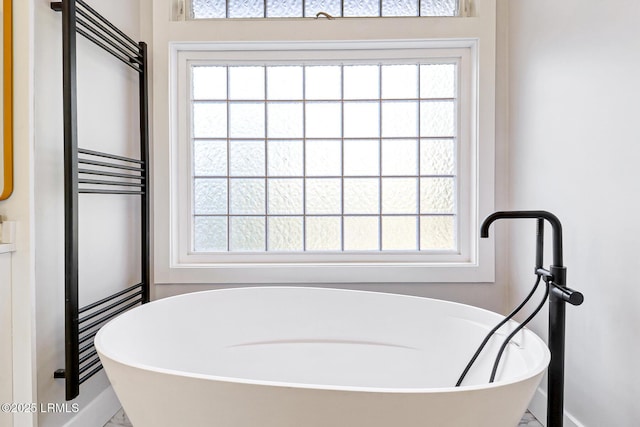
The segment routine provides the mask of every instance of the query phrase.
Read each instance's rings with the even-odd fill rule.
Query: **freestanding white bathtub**
[[[487,384],[495,354],[505,334],[493,339],[460,388],[453,387],[472,354],[487,332],[504,317],[497,314],[469,306],[439,300],[370,292],[298,287],[255,287],[200,292],[159,300],[127,312],[101,328],[94,342],[111,383],[134,427],[204,426],[227,427],[388,427],[464,426],[515,427],[521,418],[550,360],[548,349],[536,335],[526,329],[518,333],[506,351],[496,382]],[[514,321],[504,328],[510,329],[517,325]]]

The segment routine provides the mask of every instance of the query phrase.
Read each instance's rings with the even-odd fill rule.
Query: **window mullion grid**
[[[453,138],[454,144],[454,157],[455,161],[454,178],[454,188],[455,192],[454,207],[454,240],[457,250],[460,246],[459,234],[460,226],[459,195],[459,177],[460,173],[458,168],[459,164],[459,143],[460,139],[459,122],[460,109],[459,102],[460,94],[459,90],[460,84],[460,62],[457,62],[454,68],[455,76],[454,82],[456,82],[454,88],[454,104],[455,134]],[[458,1],[458,7],[461,5]]]
[[[226,124],[227,128],[226,142],[227,146],[226,154],[227,170],[227,174],[226,178],[227,184],[227,215],[226,213],[227,221],[227,251],[231,253],[231,234],[232,230],[231,225],[231,184],[230,173],[231,161],[230,154],[231,150],[230,131],[231,133],[230,124],[230,77],[229,66],[226,66],[226,98],[227,120]],[[229,7],[227,1],[227,17]]]
[[[418,177],[417,198],[417,222],[416,227],[417,231],[416,236],[416,247],[420,252],[421,248],[421,233],[422,229],[421,222],[421,199],[422,181],[421,158],[421,149],[422,145],[421,132],[421,100],[422,102],[421,93],[421,72],[422,64],[417,64],[417,100],[418,98],[417,107],[417,119],[416,123],[417,139],[417,173]],[[418,5],[421,5],[421,0],[418,0]]]
[[[191,200],[190,204],[191,216],[191,223],[189,229],[190,234],[189,243],[191,250],[196,251],[196,211],[195,207],[196,193],[195,152],[195,139],[194,135],[195,133],[193,123],[192,125],[195,106],[195,98],[193,92],[193,67],[188,65],[187,65],[187,70],[189,86],[188,93],[189,93],[190,121],[189,129],[190,145],[190,171],[191,185],[190,192]]]
[[[344,64],[341,67],[341,176],[341,220],[340,218],[341,228],[340,232],[341,240],[340,244],[341,246],[341,251],[344,252],[345,250],[345,234],[344,189],[344,127],[345,108],[344,97]]]
[[[306,108],[307,104],[306,93],[306,72],[307,66],[303,66],[302,69],[303,76],[302,77],[302,148],[302,224],[303,253],[307,251],[307,222],[306,199],[306,188],[307,184],[306,173],[306,144],[307,140],[306,123]]]
[[[268,79],[267,72],[268,67],[264,65],[264,119],[265,127],[264,132],[265,140],[264,138],[265,172],[264,184],[265,189],[264,220],[265,226],[264,230],[265,234],[265,251],[269,252],[269,241],[270,221],[268,208],[269,204],[269,180],[267,176],[268,166],[268,148],[267,141],[269,137],[268,130],[268,112],[267,103],[268,99],[267,92]],[[265,1],[265,17],[266,15],[266,0]]]
[[[378,68],[378,101],[379,107],[378,111],[379,115],[378,120],[378,149],[379,171],[378,169],[379,177],[379,187],[378,191],[379,195],[379,204],[378,209],[379,213],[378,228],[378,250],[382,252],[382,227],[383,219],[382,214],[383,194],[382,175],[383,177],[382,168],[383,157],[382,154],[383,146],[382,123],[383,118],[382,113],[382,67],[379,63]]]
[[[422,0],[413,0],[417,2],[416,7],[417,15],[410,15],[402,13],[392,12],[388,15],[383,15],[383,8],[384,0],[378,0],[379,12],[377,16],[370,16],[373,17],[398,16],[415,16],[422,17],[423,13]],[[454,9],[451,15],[424,15],[427,16],[463,16],[462,12],[465,8],[464,0],[457,1]],[[189,14],[188,19],[208,19],[201,17],[196,17],[194,12],[193,1],[189,1],[187,6],[189,10]],[[306,13],[306,1],[304,0],[300,3],[302,9],[296,17],[309,17]],[[268,0],[263,0],[262,11],[262,18],[268,18]],[[345,0],[340,0],[340,11],[338,17],[344,17]],[[230,12],[229,7],[230,1],[228,0],[225,3],[225,18],[230,19]],[[364,17],[361,15],[353,15],[357,17]],[[371,17],[367,15],[364,15],[366,17]]]
[[[421,246],[422,216],[442,216],[442,213],[422,213],[420,206],[422,197],[423,178],[454,178],[455,192],[454,213],[448,214],[458,219],[457,209],[459,202],[457,172],[450,174],[423,174],[421,168],[421,150],[425,140],[453,139],[456,143],[454,157],[458,160],[458,136],[429,136],[421,137],[421,122],[422,104],[425,100],[434,101],[454,101],[456,130],[458,126],[459,99],[456,92],[452,98],[422,98],[421,93],[421,64],[417,64],[416,69],[417,103],[416,108],[417,112],[416,129],[417,137],[416,152],[417,182],[416,205],[416,229],[415,243],[418,251],[422,250]],[[383,101],[397,101],[401,99],[384,99],[382,92],[382,81],[383,71],[382,64],[378,64],[378,97],[367,100],[377,102],[379,106],[378,115],[378,165],[379,169],[378,184],[378,213],[363,216],[378,216],[378,250],[383,252],[383,219],[385,215],[383,209],[383,178],[407,178],[411,176],[383,176],[383,142],[388,138],[383,135]],[[254,176],[249,177],[231,176],[230,170],[231,160],[231,151],[234,141],[246,138],[232,138],[230,117],[232,101],[230,97],[230,66],[225,66],[226,90],[226,152],[227,171],[225,176],[227,189],[226,202],[227,231],[226,242],[227,250],[231,252],[232,232],[232,218],[246,215],[234,215],[231,211],[231,185],[233,180],[239,178],[258,178]],[[345,67],[341,64],[340,88],[341,96],[340,129],[341,135],[340,158],[340,174],[341,184],[340,215],[340,222],[341,250],[345,252],[345,218],[359,215],[345,213],[345,201],[345,106],[350,101],[345,99]],[[307,138],[306,119],[308,101],[306,97],[306,66],[302,66],[302,147],[303,166],[302,177],[303,181],[302,196],[302,243],[303,251],[307,251],[307,165],[307,141],[321,138]],[[265,233],[265,251],[269,251],[269,179],[274,177],[269,177],[269,142],[271,138],[267,125],[269,121],[268,76],[268,70],[266,65],[263,70],[264,88],[264,119],[265,123],[264,136],[265,168],[264,181],[265,194],[264,205]],[[197,178],[216,178],[216,176],[199,176],[194,173],[191,180],[194,184]],[[408,137],[394,137],[391,139],[412,139]],[[328,175],[324,177],[317,176],[313,178],[334,178]],[[190,91],[191,104],[195,102]],[[192,140],[210,138],[196,138],[192,136]],[[353,139],[369,139],[369,137],[356,138]],[[194,164],[190,166],[194,171]],[[209,215],[195,215],[193,217]],[[456,235],[458,227],[455,225]]]

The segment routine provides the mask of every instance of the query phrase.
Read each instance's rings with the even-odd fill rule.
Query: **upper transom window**
[[[268,18],[315,17],[318,13],[322,12],[332,17],[387,17],[410,16],[459,16],[458,0],[405,0],[401,1],[383,0],[364,0],[360,1],[344,0],[191,0],[190,9],[190,18],[195,19],[226,18]]]

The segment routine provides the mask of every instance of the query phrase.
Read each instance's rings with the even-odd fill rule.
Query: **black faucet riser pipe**
[[[536,235],[536,261],[535,272],[536,272],[543,267],[544,253],[543,254],[544,240],[544,219],[538,218],[537,222]]]
[[[565,349],[565,339],[566,305],[563,299],[550,292],[549,299],[548,346],[551,353],[551,358],[548,369],[547,382],[547,427],[562,427],[564,424],[564,371]]]

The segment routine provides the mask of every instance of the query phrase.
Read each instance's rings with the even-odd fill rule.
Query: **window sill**
[[[221,264],[199,264],[187,263],[175,264],[168,268],[156,270],[156,283],[246,284],[342,283],[481,283],[494,281],[494,266],[493,259],[486,259],[479,263],[387,263],[298,263],[294,264],[272,263],[267,264],[249,263]],[[492,254],[493,250],[488,250],[485,254]]]

